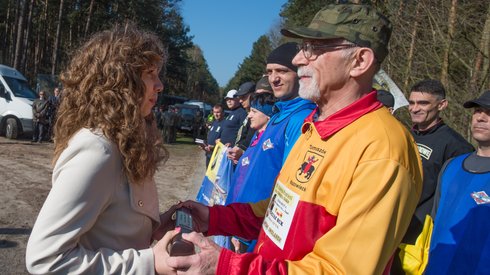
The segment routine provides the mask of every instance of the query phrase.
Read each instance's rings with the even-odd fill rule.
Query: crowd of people
[[[394,99],[390,92],[373,90],[373,78],[388,54],[392,23],[370,5],[336,4],[323,7],[307,27],[289,27],[281,30],[283,36],[301,41],[281,44],[268,55],[264,76],[255,82],[246,82],[225,94],[224,100],[230,112],[225,118],[223,105],[215,104],[206,142],[201,145],[208,161],[218,141],[227,147],[227,156],[235,166],[226,205],[204,205],[191,200],[179,203],[160,214],[153,175],[159,163],[168,157],[161,137],[172,136],[165,129],[165,118],[151,113],[163,86],[158,75],[165,59],[163,47],[155,36],[129,25],[96,34],[81,47],[62,76],[64,94],[58,110],[64,114],[57,119],[54,127],[55,143],[53,186],[35,224],[27,246],[26,263],[30,273],[148,274],[423,274],[486,274],[490,256],[489,223],[490,198],[490,90],[463,104],[464,108],[472,109],[471,131],[477,150],[442,120],[440,114],[448,105],[445,89],[438,80],[428,79],[416,83],[411,87],[408,109],[414,127],[407,129],[393,115]],[[176,235],[195,245],[196,254],[170,257],[167,249]],[[192,217],[194,232],[182,234],[172,217],[176,209],[186,208]],[[220,247],[207,237],[215,235],[236,236],[235,247]],[[406,249],[420,245],[427,223],[432,224],[431,237],[414,257]]]
[[[164,143],[170,144],[176,142],[177,132],[178,132],[181,118],[176,107],[171,105],[165,110],[164,106],[159,106],[154,113],[156,120],[157,126],[161,133]]]

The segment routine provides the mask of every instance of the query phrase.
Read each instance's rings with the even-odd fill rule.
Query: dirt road
[[[53,149],[53,143],[32,144],[28,141],[8,140],[0,136],[0,270],[0,274],[27,274],[25,267],[25,249],[29,235],[38,213],[50,189],[52,168],[50,163]],[[160,200],[160,209],[163,211],[178,200],[194,198],[198,190],[205,171],[204,167],[205,159],[201,150],[189,140],[179,139],[178,143],[166,146],[170,153],[170,159],[160,168],[155,177]]]

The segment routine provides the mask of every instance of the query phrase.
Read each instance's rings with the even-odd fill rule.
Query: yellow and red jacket
[[[395,250],[405,233],[419,198],[422,185],[422,168],[417,148],[411,135],[376,99],[376,92],[371,92],[349,106],[339,111],[323,121],[313,122],[316,110],[305,120],[300,137],[295,144],[277,178],[271,199],[253,204],[233,204],[227,207],[217,206],[210,208],[209,235],[227,235],[232,234],[246,238],[259,238],[254,253],[237,254],[225,249],[221,251],[216,274],[380,274],[385,271]]]

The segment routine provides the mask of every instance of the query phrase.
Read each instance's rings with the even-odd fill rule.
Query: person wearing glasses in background
[[[194,229],[209,235],[235,235],[244,238],[259,238],[253,253],[237,254],[229,250],[220,248],[198,233],[183,234],[183,238],[192,242],[200,248],[200,253],[186,257],[169,257],[166,262],[175,269],[187,269],[188,273],[219,274],[381,274],[389,270],[391,259],[407,228],[420,195],[422,184],[422,167],[414,140],[405,128],[376,98],[376,91],[372,89],[373,78],[388,53],[388,44],[391,33],[391,23],[382,15],[368,5],[342,4],[327,6],[318,12],[309,26],[283,29],[283,35],[304,40],[292,62],[298,69],[301,97],[315,101],[319,106],[306,119],[300,136],[293,147],[276,180],[273,193],[274,203],[265,200],[254,204],[242,203],[209,207],[190,201],[177,205],[189,208],[194,218]]]

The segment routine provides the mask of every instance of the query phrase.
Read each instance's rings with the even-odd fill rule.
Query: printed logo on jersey
[[[417,143],[417,145],[420,156],[427,160],[429,160],[431,155],[433,151],[433,149],[423,144]]]
[[[310,148],[311,149],[307,151],[301,164],[298,168],[296,174],[296,180],[302,183],[304,183],[308,182],[315,172],[316,169],[320,163],[323,158],[324,154],[325,151],[321,149],[319,150],[323,151],[323,154],[317,151],[319,149],[310,145]],[[313,151],[312,149],[317,149],[317,150]]]
[[[271,141],[270,138],[268,139],[267,140],[263,142],[262,146],[262,150],[265,151],[271,149],[275,148],[274,147],[274,145]]]
[[[241,162],[242,167],[243,166],[245,166],[249,165],[250,162],[248,156],[244,158],[243,158]]]
[[[471,193],[471,197],[474,199],[477,204],[489,204],[490,202],[490,198],[486,193],[485,191],[478,191],[480,192],[475,192]]]

